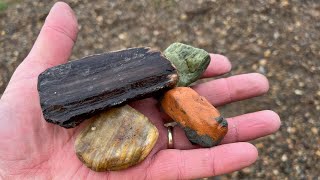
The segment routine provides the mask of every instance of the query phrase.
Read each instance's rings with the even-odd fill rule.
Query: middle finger
[[[199,93],[200,95],[205,97],[211,103],[216,106],[223,105],[232,102],[241,100],[258,96],[263,94],[267,92],[269,88],[268,80],[263,75],[256,73],[237,75],[227,78],[223,78],[203,83],[193,86],[193,89]]]

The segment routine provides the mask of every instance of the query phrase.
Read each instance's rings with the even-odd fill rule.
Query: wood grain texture
[[[171,63],[160,52],[150,50],[150,48],[134,48],[130,49],[91,56],[51,68],[40,74],[38,78],[38,88],[42,110],[45,119],[49,122],[68,128],[74,127],[86,119],[91,117],[95,114],[114,106],[122,105],[130,101],[149,97],[169,89],[176,85],[178,77],[176,70]]]
[[[217,109],[208,102],[205,98],[201,96],[192,89],[187,87],[177,87],[173,89],[166,92],[164,96],[161,101],[161,105],[163,109],[171,118],[177,122],[183,127],[188,138],[192,142],[198,144],[204,147],[211,147],[218,144],[226,134],[228,130],[228,125],[226,120],[222,117]]]
[[[120,107],[114,108],[99,114],[93,118],[93,122],[84,129],[77,137],[75,143],[75,149],[78,157],[86,166],[95,171],[118,170],[125,169],[139,163],[145,159],[154,146],[158,138],[158,130],[145,116],[129,106],[125,105]]]

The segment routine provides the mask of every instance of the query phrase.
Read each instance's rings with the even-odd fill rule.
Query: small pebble
[[[296,132],[296,128],[294,127],[288,127],[287,130],[288,133],[295,133]]]
[[[311,128],[312,133],[316,135],[317,133],[318,135],[318,129],[314,127]]]
[[[179,78],[177,86],[187,86],[199,79],[208,66],[211,60],[209,54],[205,50],[193,47],[192,46],[180,43],[172,43],[164,52],[164,54],[168,60],[170,60],[175,66],[178,72]]]
[[[288,160],[288,159],[287,155],[283,154],[285,155],[282,155],[281,160],[284,162]]]
[[[301,96],[299,95],[303,95],[303,91],[298,89],[297,88],[294,92],[295,94]]]
[[[127,33],[120,33],[118,36],[118,38],[122,40],[127,39],[128,36]]]
[[[267,64],[267,60],[266,59],[262,59],[260,60],[259,61],[259,65],[264,66]]]
[[[269,58],[271,54],[271,50],[269,49],[264,52],[264,57],[268,58],[268,56]]]

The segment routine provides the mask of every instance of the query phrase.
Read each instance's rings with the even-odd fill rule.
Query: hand
[[[175,127],[174,132],[175,149],[167,149],[167,130],[163,125],[165,118],[159,111],[156,101],[151,98],[135,102],[130,104],[135,108],[147,116],[157,127],[159,131],[159,139],[149,156],[140,164],[123,171],[97,173],[89,169],[78,160],[74,151],[74,141],[77,134],[85,126],[86,122],[73,129],[67,129],[45,122],[40,107],[37,89],[37,76],[46,69],[59,64],[64,63],[68,60],[77,35],[77,24],[75,16],[69,6],[64,3],[56,3],[50,12],[42,29],[30,53],[15,71],[0,101],[0,177],[7,179],[25,179],[37,177],[41,179],[124,179],[190,179],[218,175],[241,169],[253,163],[257,158],[257,151],[254,146],[242,141],[247,141],[273,133],[279,128],[280,122],[278,115],[271,111],[262,111],[239,116],[228,119],[229,131],[220,146],[203,149],[193,147],[179,127]],[[216,106],[264,94],[268,89],[268,82],[264,76],[257,74],[244,74],[200,84],[192,87],[199,93],[206,98]],[[219,55],[211,54],[212,61],[203,77],[212,77],[230,71],[231,65],[226,57]]]

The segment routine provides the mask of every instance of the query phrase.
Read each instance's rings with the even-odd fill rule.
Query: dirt
[[[69,0],[67,1],[75,11],[78,18],[80,31],[71,59],[76,59],[91,54],[138,46],[149,46],[163,51],[170,44],[177,41],[182,42],[205,49],[210,52],[225,54],[233,62],[233,71],[227,76],[252,72],[258,72],[266,75],[270,82],[270,90],[268,94],[257,98],[231,104],[221,108],[224,114],[232,116],[264,109],[271,109],[280,114],[282,121],[282,126],[276,134],[252,142],[258,147],[260,158],[254,165],[237,172],[218,177],[220,179],[237,178],[248,179],[317,179],[320,175],[320,66],[320,1],[314,0],[309,1],[297,0],[253,0],[243,1],[231,0],[227,1],[217,0],[186,0],[182,1],[166,0],[136,1],[112,0],[108,1],[100,0]],[[24,58],[30,50],[35,39],[53,2],[48,0],[36,0],[16,1],[1,3],[0,14],[0,93],[3,92],[14,70]]]

